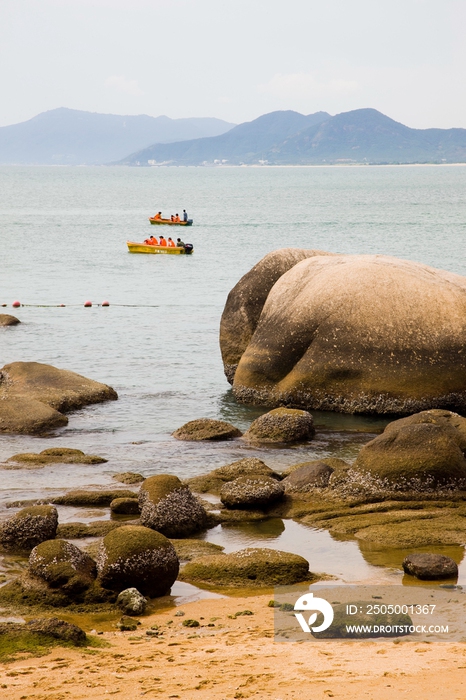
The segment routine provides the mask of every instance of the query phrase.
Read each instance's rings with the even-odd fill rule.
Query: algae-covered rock
[[[403,561],[402,565],[405,572],[422,580],[434,580],[450,578],[457,578],[458,574],[458,567],[455,561],[448,556],[432,553],[414,553],[407,556]]]
[[[465,355],[466,277],[417,263],[380,255],[320,255],[301,260],[278,278],[262,300],[263,283],[256,275],[253,284],[240,286],[236,304],[232,306],[229,296],[222,319],[220,339],[226,374],[231,375],[233,363],[237,362],[232,392],[239,401],[265,406],[291,405],[311,409],[356,413],[405,414],[432,408],[454,407],[458,411],[466,408],[466,359]],[[256,297],[260,298],[259,313],[243,333],[240,325],[247,325],[245,309],[256,306]]]
[[[116,604],[125,615],[139,615],[143,614],[147,606],[147,600],[136,588],[132,587],[121,591],[117,597]]]
[[[21,323],[19,319],[16,317],[12,315],[8,314],[0,314],[0,327],[6,327],[13,326],[17,325]]]
[[[15,462],[42,465],[51,463],[74,464],[99,464],[107,462],[106,459],[96,455],[87,455],[80,450],[76,449],[60,447],[46,449],[39,453],[21,453],[14,455],[7,460],[9,462]]]
[[[286,493],[301,492],[306,492],[316,488],[323,488],[327,486],[334,469],[322,461],[310,461],[312,462],[302,464],[299,468],[293,470],[282,482]]]
[[[258,522],[263,521],[269,518],[269,515],[262,511],[249,509],[232,509],[224,508],[213,514],[213,515],[217,523],[226,525],[231,524],[239,523]]]
[[[68,595],[78,594],[90,587],[96,576],[96,565],[90,556],[71,543],[64,540],[56,539],[41,543],[33,549],[29,557],[28,571],[30,575],[43,580],[53,589],[59,588]]]
[[[249,548],[234,553],[202,557],[187,564],[182,571],[179,578],[185,581],[217,587],[248,587],[282,585],[292,584],[311,579],[307,560],[298,555],[271,549],[255,548]]]
[[[0,543],[3,548],[7,550],[31,550],[37,545],[47,540],[51,540],[56,536],[58,521],[58,514],[55,507],[47,505],[40,505],[38,506],[32,506],[23,509],[1,524],[0,529]]]
[[[80,539],[92,537],[103,537],[111,531],[122,526],[121,522],[106,520],[99,520],[88,523],[76,522],[62,523],[58,525],[57,532],[57,536],[62,539]]]
[[[33,619],[25,623],[6,622],[0,623],[0,661],[10,661],[10,656],[17,653],[24,653],[37,652],[42,653],[50,647],[62,644],[66,645],[81,646],[85,645],[87,641],[86,634],[79,626],[54,617],[50,618]]]
[[[176,579],[179,569],[179,562],[174,548],[168,539],[161,534],[145,527],[127,525],[119,528],[109,533],[102,542],[97,560],[98,579],[102,586],[111,590],[119,591],[134,587],[142,594],[152,597],[162,596],[168,592]]]
[[[271,443],[289,443],[306,441],[313,438],[315,431],[312,415],[308,411],[279,407],[265,414],[254,420],[247,432],[244,434],[244,438],[252,442]]]
[[[220,496],[222,503],[229,508],[251,508],[266,507],[283,497],[285,490],[281,482],[266,476],[257,475],[259,476],[243,476],[236,479],[223,485],[220,491]]]
[[[451,433],[454,437],[463,453],[466,451],[466,418],[465,418],[454,412],[442,409],[429,409],[431,410],[422,411],[406,417],[390,422],[385,428],[384,433],[387,434],[404,426],[422,424],[433,424],[453,428],[455,432]]]
[[[241,431],[228,422],[205,418],[201,418],[188,422],[175,431],[173,435],[177,440],[192,441],[215,441],[226,440],[242,436]]]
[[[118,498],[135,498],[135,492],[128,490],[117,489],[113,490],[92,491],[80,490],[74,490],[69,492],[62,496],[55,497],[52,502],[58,505],[77,506],[98,506],[102,507],[109,506],[112,501]]]
[[[119,498],[112,500],[110,504],[110,508],[111,512],[115,514],[134,515],[139,515],[139,504],[136,496],[133,498]]]
[[[439,487],[458,488],[466,486],[466,461],[454,435],[455,429],[448,425],[441,425],[429,423],[396,426],[374,439],[362,448],[353,466],[355,472],[368,476],[368,488],[371,481],[383,487],[403,491],[409,489],[422,491]]]
[[[208,517],[204,508],[193,495],[188,487],[182,483],[176,476],[166,475],[156,475],[145,480],[141,486],[139,493],[139,504],[141,512],[141,522],[143,526],[149,527],[162,533],[168,537],[179,537],[188,536],[205,528],[208,522]]]
[[[233,480],[241,476],[254,475],[262,475],[281,480],[281,475],[271,469],[262,461],[256,458],[244,458],[216,469],[207,474],[187,479],[186,484],[194,491],[200,493],[210,492],[218,495],[223,484]]]
[[[144,477],[138,473],[128,472],[121,473],[113,474],[112,478],[118,482],[130,485],[131,484],[141,483],[144,479]]]
[[[180,562],[186,562],[203,556],[221,553],[224,548],[223,546],[202,540],[192,539],[172,539],[170,540],[174,547]]]

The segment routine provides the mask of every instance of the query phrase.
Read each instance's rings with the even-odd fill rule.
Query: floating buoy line
[[[105,300],[101,303],[94,303],[89,300],[85,301],[84,304],[24,304],[17,300],[16,300],[10,305],[14,308],[26,307],[45,308],[79,307],[90,308],[94,306],[99,307],[110,307],[110,301]],[[160,305],[144,304],[112,304],[112,306],[117,307],[144,308],[158,308]],[[9,305],[3,302],[0,307],[6,307]]]

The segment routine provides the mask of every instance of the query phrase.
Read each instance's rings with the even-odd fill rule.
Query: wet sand
[[[351,700],[366,698],[385,700],[408,696],[412,700],[466,700],[466,644],[400,642],[341,642],[277,643],[273,641],[273,610],[267,606],[271,594],[244,598],[239,597],[201,600],[141,618],[141,626],[134,632],[105,631],[97,637],[110,646],[82,649],[54,648],[45,656],[20,660],[0,665],[0,697],[15,700],[34,698],[39,700],[98,699],[113,695],[126,700],[142,697],[224,700],[239,698],[269,698],[273,700],[322,700],[333,697]],[[162,636],[148,636],[145,631],[157,624]],[[183,627],[183,620],[199,620],[200,628]],[[254,614],[234,617],[235,613],[250,609]],[[185,616],[175,615],[181,610]]]

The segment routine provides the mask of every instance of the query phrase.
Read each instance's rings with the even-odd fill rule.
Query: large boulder
[[[153,597],[162,596],[168,592],[176,579],[179,571],[179,561],[174,548],[168,539],[161,534],[145,527],[127,525],[119,528],[109,533],[102,542],[97,560],[98,580],[104,588],[120,592],[128,588],[136,588],[141,594]]]
[[[312,439],[315,433],[313,418],[311,414],[306,411],[281,407],[274,409],[254,420],[248,430],[244,435],[244,438],[252,442],[273,443],[285,443],[302,442]]]
[[[87,554],[71,543],[64,540],[57,539],[41,543],[33,549],[29,557],[28,573],[32,576],[41,579],[52,589],[60,588],[64,592],[70,595],[81,593],[92,585],[96,576],[96,565],[93,559]]]
[[[285,490],[281,482],[267,476],[257,475],[243,476],[236,479],[223,485],[220,491],[220,499],[225,506],[232,509],[263,508],[275,502],[283,497]]]
[[[0,543],[3,548],[7,550],[31,550],[43,541],[55,539],[58,523],[58,514],[55,507],[47,505],[40,505],[38,506],[31,506],[23,509],[1,524],[0,529]]]
[[[237,437],[242,435],[241,431],[234,426],[227,422],[206,418],[200,418],[188,422],[175,431],[173,435],[176,439],[186,441],[215,441],[226,440]]]
[[[354,473],[368,477],[368,482],[390,490],[412,490],[416,491],[431,490],[437,487],[458,488],[466,488],[466,460],[458,444],[454,428],[449,425],[440,425],[432,423],[421,423],[395,426],[362,447],[353,466]]]
[[[236,305],[229,298],[222,319],[220,339],[226,374],[231,375],[235,364],[233,393],[242,402],[275,406],[286,405],[351,413],[410,413],[430,408],[455,407],[463,410],[466,406],[466,355],[463,351],[466,343],[466,278],[417,263],[379,255],[320,255],[301,260],[278,278],[265,296],[265,302],[259,310],[264,295],[261,281],[254,275],[249,285],[238,284],[240,289],[231,293],[237,298]],[[256,312],[244,322],[248,329],[242,335],[236,327],[245,313],[238,311],[248,307],[248,298]],[[259,301],[255,302],[255,287]]]
[[[209,519],[204,508],[195,497],[187,486],[183,484],[176,476],[168,475],[156,475],[145,480],[141,486],[139,493],[139,503],[141,514],[141,522],[144,526],[154,529],[168,537],[186,537],[205,528]]]
[[[271,289],[280,278],[284,274],[302,260],[318,255],[332,255],[323,251],[307,250],[295,248],[284,248],[269,253],[247,273],[242,278],[229,293],[221,320],[220,331],[220,342],[225,374],[229,382],[233,383],[236,368],[254,333],[264,305]]]
[[[299,555],[265,548],[250,548],[227,554],[222,554],[202,557],[187,563],[180,575],[180,579],[185,581],[218,587],[246,587],[284,585],[289,585],[311,579],[308,561]]]
[[[404,426],[422,424],[433,424],[443,426],[447,426],[455,430],[451,433],[452,437],[456,440],[459,447],[465,454],[466,450],[466,419],[454,412],[442,409],[430,409],[390,422],[385,428],[384,433],[387,434]]]
[[[207,474],[191,478],[186,481],[187,485],[194,491],[200,493],[210,492],[218,495],[222,486],[226,483],[232,481],[240,476],[259,475],[266,476],[280,480],[280,475],[267,466],[265,463],[257,458],[244,458],[216,469]]]
[[[402,564],[404,572],[421,580],[435,580],[458,577],[458,566],[454,560],[448,556],[432,553],[414,553],[405,557]]]
[[[67,424],[67,418],[61,413],[78,409],[90,404],[118,399],[116,392],[109,386],[86,378],[71,371],[58,369],[50,365],[34,362],[15,362],[5,365],[0,371],[0,432],[22,433],[31,434],[45,432]]]

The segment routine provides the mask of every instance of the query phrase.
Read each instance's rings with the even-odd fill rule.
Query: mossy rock
[[[63,523],[58,525],[57,532],[57,537],[64,539],[80,539],[92,537],[103,537],[111,531],[122,526],[122,523],[113,521],[104,520],[87,523],[77,522]]]
[[[281,475],[268,467],[263,461],[256,458],[244,458],[216,469],[207,474],[188,479],[185,483],[194,491],[200,493],[210,492],[218,495],[223,484],[232,481],[240,476],[257,475],[262,475],[281,480]]]
[[[0,545],[6,550],[29,551],[42,542],[53,539],[56,535],[58,522],[58,514],[55,507],[47,505],[39,505],[37,506],[31,506],[23,509],[7,520],[0,527]]]
[[[237,428],[228,422],[205,418],[201,418],[188,422],[175,431],[172,435],[178,440],[191,441],[217,441],[226,440],[242,436],[241,431]]]
[[[111,512],[115,514],[130,515],[139,515],[139,505],[137,497],[132,498],[118,498],[113,500],[110,504],[110,508]]]
[[[121,498],[134,498],[136,494],[132,491],[126,490],[113,490],[92,491],[80,490],[74,490],[69,492],[62,496],[55,497],[52,502],[58,505],[77,506],[95,506],[102,507],[109,506],[114,499]]]
[[[186,562],[203,556],[217,554],[221,553],[225,547],[203,540],[191,539],[172,539],[170,540],[174,547],[180,562]]]
[[[17,654],[25,654],[33,656],[42,656],[53,646],[74,646],[83,647],[88,641],[85,632],[77,626],[54,617],[54,618],[35,619],[25,623],[4,622],[0,624],[0,662],[12,661]]]
[[[9,462],[43,465],[52,463],[75,464],[97,464],[106,463],[107,460],[96,455],[87,455],[79,449],[57,447],[47,449],[39,453],[21,453],[14,455],[7,460]]]
[[[174,548],[170,541],[161,534],[145,527],[127,525],[114,530],[104,537],[97,560],[98,579],[103,587],[120,592],[125,589],[135,587],[141,594],[153,597],[161,596],[167,594],[176,579],[179,569],[179,562]]]
[[[314,437],[315,433],[313,418],[311,414],[304,410],[291,409],[280,407],[272,410],[256,419],[244,435],[244,438],[252,442],[269,443],[291,443],[308,441]]]
[[[112,478],[120,483],[129,484],[127,485],[140,483],[144,481],[144,477],[140,474],[132,472],[125,472],[121,473],[113,474]]]
[[[191,492],[188,486],[184,485],[176,476],[168,475],[156,475],[145,480],[141,486],[139,493],[139,503],[141,514],[141,524],[160,532],[168,537],[183,537],[205,529],[208,524],[208,517],[204,508]]]
[[[455,429],[449,425],[441,425],[429,423],[396,426],[374,439],[362,448],[353,466],[354,471],[366,477],[366,485],[363,478],[360,483],[361,491],[375,489],[411,490],[418,491],[432,490],[438,487],[454,488],[466,488],[466,461],[457,441]]]
[[[277,585],[286,585],[311,580],[312,576],[309,572],[309,564],[306,559],[298,555],[275,550],[258,548],[249,548],[234,553],[202,557],[185,565],[180,575],[179,579],[196,584],[201,584],[214,587],[265,587]]]
[[[393,431],[405,426],[423,424],[432,424],[442,426],[447,426],[454,429],[454,435],[458,445],[463,452],[466,452],[466,418],[465,418],[454,412],[442,409],[429,409],[431,410],[422,411],[406,417],[390,422],[385,428],[384,433],[388,434]]]
[[[274,479],[264,476],[259,475],[257,476],[243,476],[236,479],[223,485],[220,492],[220,497],[223,504],[229,508],[239,508],[241,509],[266,507],[283,497],[285,490],[282,483]]]
[[[83,552],[73,544],[64,540],[50,540],[40,544],[32,550],[29,559],[28,571],[29,575],[43,580],[52,589],[59,589],[68,595],[80,594],[92,584],[96,576],[96,565],[89,555]]]
[[[217,522],[225,525],[229,524],[253,522],[259,522],[268,519],[269,515],[263,511],[248,509],[236,509],[232,510],[225,508],[213,514]]]
[[[42,579],[31,575],[26,571],[16,580],[10,582],[0,588],[0,603],[6,608],[28,616],[52,609],[62,609],[66,608],[67,612],[82,613],[87,613],[103,612],[104,610],[113,611],[117,593],[102,588],[97,581],[93,581],[86,590],[67,592],[60,588],[53,589]]]

